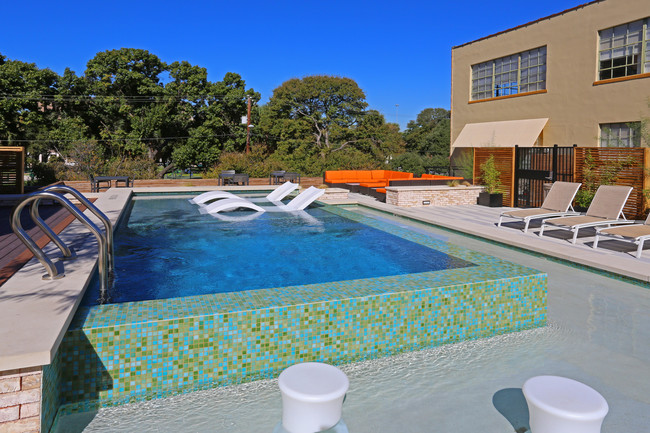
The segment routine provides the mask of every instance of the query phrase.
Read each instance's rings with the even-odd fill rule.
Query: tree
[[[111,50],[98,53],[87,64],[85,75],[88,85],[88,92],[95,98],[90,106],[93,116],[90,127],[94,135],[111,142],[112,157],[120,157],[147,154],[153,159],[159,150],[162,127],[169,115],[169,109],[172,103],[164,100],[164,88],[161,82],[161,75],[166,69],[166,64],[155,55],[141,49],[123,48],[118,50]]]
[[[427,108],[418,114],[417,119],[408,123],[404,136],[407,151],[430,157],[435,166],[448,166],[448,162],[450,146],[450,112],[442,108]]]
[[[295,133],[291,139],[306,143],[313,147],[323,159],[330,153],[342,150],[356,142],[353,127],[359,123],[367,106],[364,93],[352,79],[321,75],[290,79],[275,89],[268,105],[267,114],[270,120],[270,133],[275,136],[283,135],[283,126]],[[302,135],[308,131],[309,136]]]
[[[405,145],[404,140],[397,124],[390,123],[386,123],[384,116],[376,110],[368,110],[365,115],[361,120],[355,132],[357,142],[355,147],[364,152],[372,154],[377,161],[387,162],[394,156],[403,153]]]
[[[247,100],[250,96],[253,105],[259,101],[261,95],[252,89],[246,89],[245,82],[237,73],[227,72],[221,82],[212,83],[205,81],[204,96],[194,100],[191,105],[193,109],[192,118],[187,131],[188,139],[175,147],[172,154],[175,165],[181,168],[185,168],[195,165],[200,165],[206,168],[216,163],[222,152],[244,151],[246,141],[246,129],[241,123],[241,117],[247,114]],[[182,116],[187,116],[186,112],[180,115],[179,122],[182,122]]]
[[[34,64],[8,59],[0,54],[0,109],[0,138],[3,145],[12,145],[12,140],[26,140],[35,139],[47,131],[54,117],[52,110],[53,95],[57,94],[57,87],[58,75],[49,69],[40,69]],[[28,147],[26,143],[22,141],[18,144]]]

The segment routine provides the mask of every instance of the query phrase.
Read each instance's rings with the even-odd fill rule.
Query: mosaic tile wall
[[[362,216],[337,207],[330,207],[330,211],[406,238],[476,264],[466,268],[397,276],[160,300],[91,307],[79,311],[64,339],[53,364],[44,374],[50,407],[60,405],[63,412],[82,411],[212,387],[276,376],[283,369],[297,362],[320,361],[337,364],[542,326],[546,319],[546,274],[448,244],[435,238]]]

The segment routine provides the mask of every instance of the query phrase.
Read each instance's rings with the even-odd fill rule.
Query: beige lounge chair
[[[512,218],[524,221],[525,225],[523,232],[526,233],[528,229],[530,221],[536,219],[574,215],[579,215],[579,213],[574,211],[571,204],[581,184],[580,183],[562,182],[558,181],[553,183],[549,191],[540,208],[520,209],[515,209],[502,212],[499,219],[498,226],[500,228],[504,217]]]
[[[548,226],[559,229],[569,230],[573,232],[572,243],[575,245],[579,229],[583,228],[617,224],[633,223],[635,221],[627,221],[622,211],[625,204],[633,188],[628,186],[610,185],[601,185],[598,189],[585,215],[572,216],[546,219],[544,219],[538,236],[543,236],[544,229]]]
[[[600,237],[606,237],[622,241],[634,243],[638,245],[636,252],[636,259],[640,258],[644,245],[644,241],[650,239],[650,213],[643,224],[635,224],[623,226],[619,226],[607,228],[597,229],[595,240],[593,244],[593,249],[597,248]]]

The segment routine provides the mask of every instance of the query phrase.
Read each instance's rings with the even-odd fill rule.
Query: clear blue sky
[[[262,94],[262,103],[266,103],[276,87],[291,78],[315,74],[338,75],[354,79],[365,92],[371,108],[381,111],[391,123],[398,120],[402,128],[426,107],[450,107],[450,63],[452,47],[583,4],[589,0],[549,0],[542,2],[506,1],[488,2],[475,0],[442,2],[433,0],[411,1],[362,0],[288,1],[276,0],[254,1],[156,1],[136,0],[92,1],[19,1],[3,0],[0,5],[0,53],[11,59],[34,63],[41,68],[49,68],[61,74],[67,66],[82,76],[86,64],[97,52],[125,47],[146,49],[166,62],[185,61],[207,68],[210,81],[220,81],[226,72],[238,72],[249,86]]]

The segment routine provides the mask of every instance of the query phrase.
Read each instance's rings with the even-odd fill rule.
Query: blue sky
[[[365,92],[370,107],[383,113],[390,122],[398,121],[403,128],[426,107],[450,107],[450,64],[452,47],[583,4],[588,0],[548,0],[544,2],[499,1],[487,2],[475,0],[450,2],[404,0],[292,1],[273,0],[259,1],[177,1],[115,0],[110,2],[86,1],[7,1],[0,3],[0,53],[11,59],[35,63],[41,68],[49,68],[61,74],[67,66],[81,76],[87,63],[97,52],[125,47],[146,49],[166,62],[185,61],[207,68],[210,81],[220,81],[226,72],[238,72],[249,86],[262,94],[262,103],[267,102],[274,89],[290,78],[316,74],[344,76],[354,79]]]

